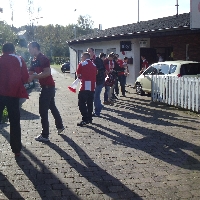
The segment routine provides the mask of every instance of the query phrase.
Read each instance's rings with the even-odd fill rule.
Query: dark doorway
[[[145,57],[149,64],[150,65],[156,62],[157,62],[157,60],[156,49],[154,48],[140,48],[140,68],[142,63],[141,56],[143,55]]]

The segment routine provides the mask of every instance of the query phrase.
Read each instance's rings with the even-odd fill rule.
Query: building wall
[[[195,33],[197,34],[191,34],[175,36],[169,36],[163,37],[151,38],[150,42],[150,46],[151,48],[166,47],[173,47],[173,59],[176,60],[187,60],[200,61],[200,33]],[[188,54],[187,51],[187,45],[188,47]],[[185,55],[188,55],[188,58],[186,58],[187,56]]]
[[[128,85],[132,85],[134,84],[136,79],[139,74],[140,68],[140,50],[139,39],[133,39],[131,40],[132,46],[132,51],[126,51],[124,55],[120,51],[120,41],[122,40],[103,41],[99,42],[89,43],[79,44],[73,45],[73,48],[70,48],[70,66],[74,66],[70,68],[70,73],[74,73],[76,68],[74,67],[76,64],[77,63],[78,65],[78,54],[75,52],[78,52],[80,50],[85,51],[90,47],[96,49],[102,49],[104,53],[107,53],[107,50],[111,48],[115,48],[116,49],[116,53],[119,54],[119,58],[123,59],[125,56],[129,58],[133,57],[133,64],[129,64],[129,75],[127,78],[127,83]],[[151,46],[150,45],[150,41],[148,39],[147,47]]]

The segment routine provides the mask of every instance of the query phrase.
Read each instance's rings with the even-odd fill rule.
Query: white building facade
[[[128,39],[127,41],[131,41],[131,51],[125,51],[121,52],[120,49],[120,42],[121,40],[101,41],[97,42],[87,42],[79,44],[74,44],[70,46],[70,72],[72,75],[76,72],[77,66],[80,61],[81,57],[81,53],[85,52],[88,48],[93,48],[95,51],[95,55],[98,56],[102,52],[106,54],[107,55],[111,52],[118,54],[120,59],[124,59],[122,58],[127,57],[134,62],[131,62],[131,64],[128,64],[129,70],[129,74],[127,78],[127,84],[129,85],[133,85],[136,79],[139,74],[140,68],[140,43],[141,39]],[[149,39],[145,39],[146,42],[145,47],[149,48],[150,44],[150,40]],[[127,40],[122,40],[124,41],[125,41]]]

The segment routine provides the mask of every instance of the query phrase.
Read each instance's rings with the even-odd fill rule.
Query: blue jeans
[[[125,88],[126,80],[126,76],[124,75],[120,75],[119,77],[118,75],[118,80],[120,83],[122,95],[125,95]]]
[[[94,112],[96,115],[100,115],[102,107],[100,95],[103,87],[104,85],[104,83],[103,83],[99,85],[96,85],[94,96],[94,106],[95,110],[94,108]]]
[[[107,102],[109,99],[108,98],[110,91],[110,86],[105,86],[104,98],[104,102]]]

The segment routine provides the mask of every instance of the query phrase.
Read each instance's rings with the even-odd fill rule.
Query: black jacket
[[[98,57],[97,56],[95,60],[94,61],[94,62],[97,68],[98,72],[98,74],[96,76],[96,84],[99,85],[104,83],[105,81],[105,67],[102,59]]]

